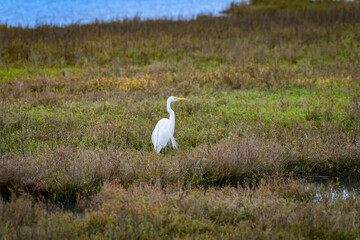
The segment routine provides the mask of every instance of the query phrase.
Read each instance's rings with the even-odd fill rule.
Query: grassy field
[[[192,20],[141,20],[137,19],[61,27],[41,26],[32,29],[0,25],[0,239],[155,239],[159,238],[218,239],[355,239],[360,237],[360,203],[358,193],[352,193],[346,198],[327,189],[300,180],[310,175],[325,175],[333,178],[360,177],[360,2],[324,2],[272,0],[254,1],[250,4],[232,4],[222,17],[200,16]],[[155,154],[151,141],[151,132],[160,118],[167,117],[166,100],[170,95],[189,98],[187,102],[172,103],[176,116],[175,137],[180,146],[178,150],[169,149],[162,154]]]

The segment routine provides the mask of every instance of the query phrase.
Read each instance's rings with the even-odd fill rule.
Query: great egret
[[[154,150],[158,153],[167,146],[167,145],[170,141],[173,148],[177,148],[177,144],[174,138],[175,122],[175,114],[173,110],[171,108],[171,103],[180,100],[188,100],[185,98],[179,98],[172,96],[170,96],[167,100],[167,110],[170,116],[169,119],[163,118],[162,119],[158,121],[155,128],[152,133],[151,139],[154,146]]]

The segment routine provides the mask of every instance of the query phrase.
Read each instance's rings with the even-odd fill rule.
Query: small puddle
[[[331,178],[328,176],[307,176],[304,180],[308,183],[315,185],[316,193],[316,201],[321,201],[324,197],[328,197],[330,193],[333,200],[340,199],[355,198],[360,192],[360,177],[352,177],[339,179]]]

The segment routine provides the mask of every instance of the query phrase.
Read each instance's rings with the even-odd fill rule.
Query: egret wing
[[[170,141],[171,139],[172,145],[175,141],[175,145],[176,144],[175,140],[172,135],[170,131],[170,123],[168,119],[164,118],[157,123],[157,124],[155,128],[152,133],[152,142],[154,146],[155,151],[159,153],[161,150],[161,149],[165,148],[169,141]]]

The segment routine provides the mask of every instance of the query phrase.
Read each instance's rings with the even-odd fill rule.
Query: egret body
[[[167,110],[169,114],[169,119],[163,118],[159,120],[155,127],[155,128],[152,133],[151,139],[154,146],[154,150],[159,153],[163,149],[167,146],[170,142],[173,148],[177,148],[177,144],[174,137],[175,123],[175,114],[173,110],[171,108],[171,103],[180,100],[188,100],[184,98],[177,98],[173,96],[172,96],[167,99]]]

